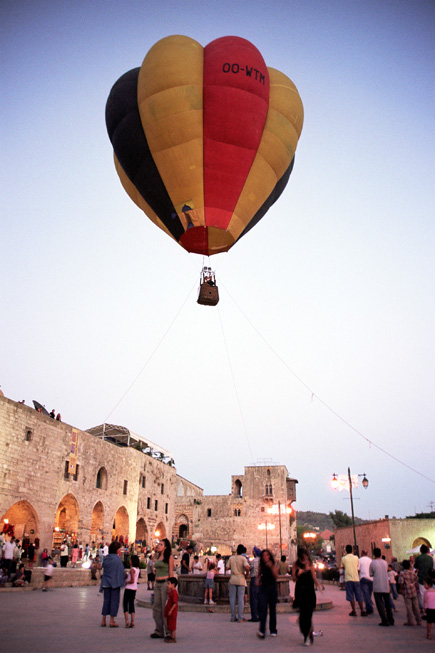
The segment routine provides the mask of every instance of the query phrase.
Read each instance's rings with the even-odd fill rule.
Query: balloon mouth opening
[[[204,227],[192,227],[186,230],[179,240],[180,245],[189,252],[209,256],[228,251],[235,241],[234,237],[228,232],[222,229],[215,227]]]

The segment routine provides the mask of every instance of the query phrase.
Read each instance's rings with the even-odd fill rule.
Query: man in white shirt
[[[371,614],[374,612],[374,608],[372,600],[373,586],[373,581],[370,575],[369,570],[372,559],[368,555],[366,550],[362,550],[362,555],[359,561],[359,569],[360,585],[367,614]]]
[[[2,549],[3,557],[3,565],[6,569],[8,575],[10,574],[12,565],[14,549],[15,549],[15,542],[14,538],[11,538],[10,541],[5,542]]]
[[[388,577],[388,566],[385,560],[381,559],[381,551],[378,547],[373,550],[374,559],[370,565],[369,572],[373,579],[373,588],[376,606],[381,619],[380,626],[394,626],[394,620],[390,600],[390,589]]]

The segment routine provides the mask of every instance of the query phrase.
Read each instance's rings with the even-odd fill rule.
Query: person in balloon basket
[[[167,636],[163,639],[167,643],[176,643],[176,629],[178,609],[178,592],[177,588],[178,582],[175,577],[170,577],[167,582],[168,596],[165,608],[164,615],[167,621]]]

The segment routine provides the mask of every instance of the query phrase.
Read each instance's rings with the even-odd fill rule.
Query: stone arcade
[[[39,550],[50,548],[67,533],[80,543],[108,541],[117,536],[131,543],[136,539],[150,544],[155,537],[194,539],[205,549],[214,545],[224,555],[241,541],[249,548],[268,545],[277,554],[281,551],[293,558],[296,544],[296,520],[288,510],[295,499],[295,480],[288,477],[286,466],[270,464],[245,467],[245,474],[232,476],[231,494],[224,496],[205,496],[201,488],[177,474],[170,453],[122,427],[105,425],[82,431],[46,416],[29,407],[0,396],[0,520],[15,524],[15,537],[29,536],[31,540],[39,540]]]

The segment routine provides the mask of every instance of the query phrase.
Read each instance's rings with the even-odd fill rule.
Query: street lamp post
[[[348,478],[349,488],[351,507],[351,514],[353,531],[354,541],[354,551],[356,555],[359,555],[358,550],[356,534],[354,512],[353,500],[352,487],[352,479],[350,471],[350,467],[348,467]],[[337,489],[339,485],[337,474],[333,474],[333,478],[331,484],[333,489]],[[365,490],[367,488],[369,483],[365,473],[357,475],[363,477],[362,484]]]
[[[266,545],[266,550],[268,547],[268,531],[271,530],[275,529],[275,525],[272,523],[268,522],[266,517],[266,519],[265,523],[262,523],[258,525],[258,530],[263,530],[265,531]]]
[[[281,500],[278,500],[278,504],[275,504],[266,510],[268,514],[274,515],[278,514],[279,518],[279,531],[280,551],[280,555],[282,558],[282,536],[281,515],[286,514],[288,515],[292,513],[291,505],[286,506],[281,504]],[[270,528],[275,528],[275,525],[270,524]]]

